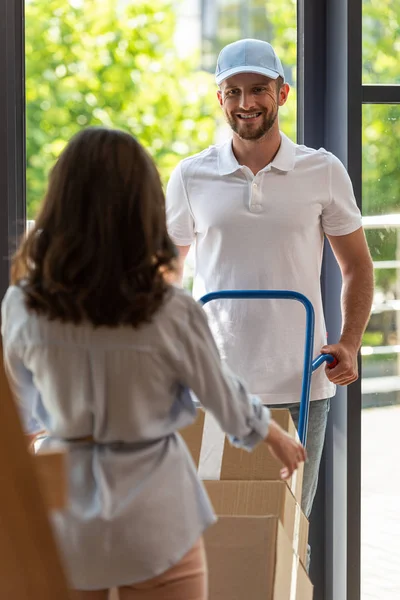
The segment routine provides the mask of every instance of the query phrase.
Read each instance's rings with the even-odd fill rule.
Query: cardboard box
[[[33,455],[33,461],[39,480],[39,482],[48,510],[60,510],[66,507],[67,499],[67,485],[66,462],[66,454],[61,450],[49,450]]]
[[[281,523],[276,517],[251,517],[227,516],[220,518],[216,524],[205,532],[205,543],[209,573],[209,600],[293,600],[292,579],[293,552],[291,544]]]
[[[301,561],[304,567],[305,567],[307,563],[308,553],[309,529],[309,522],[307,518],[299,506],[300,510],[299,533],[298,549],[298,553]]]
[[[284,482],[278,481],[205,481],[204,484],[217,515],[256,516],[273,516],[279,518],[291,542],[294,552],[298,554],[302,563],[306,564],[309,523],[301,510],[293,495]]]
[[[184,440],[192,456],[194,462],[197,468],[199,466],[202,441],[204,427],[205,421],[205,412],[199,408],[197,411],[197,417],[195,421],[190,425],[181,430],[180,433]]]
[[[313,600],[313,586],[311,582],[303,565],[298,560],[297,569],[296,594],[295,600]]]
[[[203,479],[272,481],[280,479],[280,472],[282,465],[270,452],[266,444],[260,443],[252,453],[232,446],[219,427],[213,422],[213,418],[209,414],[205,416],[203,411],[199,409],[199,416],[195,423],[180,432],[190,450],[196,465],[199,467],[199,474]],[[297,432],[289,411],[285,409],[275,409],[271,411],[273,419],[277,421],[281,427],[291,435],[297,438]],[[299,504],[301,504],[301,497],[304,466],[303,463],[287,482],[288,485]]]
[[[282,463],[272,456],[266,444],[260,443],[252,453],[233,447],[226,438],[223,453],[220,480],[279,480]],[[297,437],[297,432],[290,414],[288,410],[280,409],[275,409],[271,411],[272,417],[282,428],[295,438]],[[302,487],[304,467],[303,463],[287,482],[288,485],[299,504],[301,504]]]

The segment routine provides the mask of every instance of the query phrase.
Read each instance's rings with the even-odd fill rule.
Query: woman
[[[248,394],[243,384],[222,365],[203,311],[187,294],[167,283],[175,268],[175,249],[166,232],[163,192],[155,165],[139,143],[125,132],[102,129],[86,129],[72,139],[51,172],[47,194],[34,228],[23,242],[13,261],[12,282],[1,307],[6,368],[21,409],[27,434],[46,431],[45,448],[61,443],[68,449],[70,498],[67,511],[54,515],[54,528],[63,554],[75,600],[106,600],[111,587],[118,587],[120,600],[152,598],[204,600],[207,596],[205,563],[202,533],[216,518],[179,431],[194,420],[196,411],[190,389],[238,445],[250,449],[263,439],[286,465],[282,475],[287,478],[305,457],[305,450],[276,425],[258,399]]]

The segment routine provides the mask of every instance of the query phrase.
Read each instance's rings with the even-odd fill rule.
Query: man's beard
[[[262,120],[259,126],[256,128],[249,127],[248,129],[240,126],[242,123],[245,124],[245,120],[240,120],[240,117],[233,118],[227,115],[226,116],[227,121],[231,128],[241,139],[248,140],[258,140],[264,137],[273,126],[278,116],[278,112],[277,111],[272,114],[269,114],[265,112],[262,113]]]

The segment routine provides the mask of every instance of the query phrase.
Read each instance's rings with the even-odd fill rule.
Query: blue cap
[[[254,39],[243,39],[230,44],[224,47],[219,55],[215,74],[215,78],[218,85],[226,79],[239,73],[257,73],[273,79],[277,79],[280,75],[284,80],[284,71],[280,60],[276,54],[272,46],[267,42]]]

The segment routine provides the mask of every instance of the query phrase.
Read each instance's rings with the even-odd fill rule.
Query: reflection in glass
[[[380,105],[365,105],[363,111],[363,202],[364,224],[375,268],[376,289],[371,319],[364,337],[362,352],[362,531],[362,600],[392,600],[399,598],[400,590],[400,484],[398,476],[400,417],[400,169],[400,106]]]

